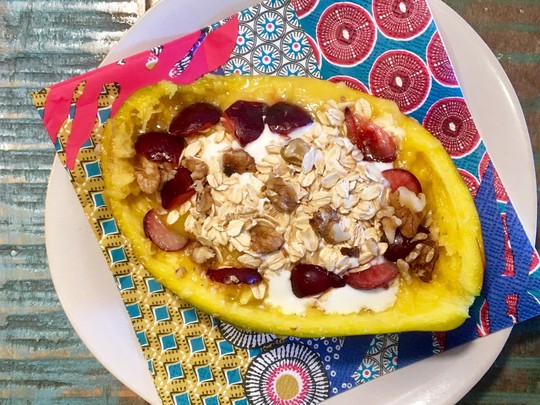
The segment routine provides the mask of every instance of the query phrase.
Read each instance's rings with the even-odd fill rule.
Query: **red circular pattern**
[[[480,137],[466,104],[463,98],[445,98],[433,104],[427,113],[423,123],[425,128],[431,133],[439,139],[445,148],[452,157],[460,157],[468,154],[476,148],[480,141]]]
[[[369,75],[369,82],[371,93],[375,96],[392,100],[396,102],[402,112],[408,113],[419,107],[425,100],[429,93],[431,85],[431,77],[424,62],[417,56],[407,51],[388,51],[381,55],[374,63]]]
[[[463,169],[457,169],[465,183],[469,190],[473,198],[475,198],[478,191],[480,185],[478,180],[472,174],[467,171]]]
[[[440,36],[437,31],[432,37],[427,47],[426,55],[428,67],[432,73],[434,78],[442,84],[448,86],[457,86],[458,84],[454,71],[443,44]]]
[[[388,37],[400,40],[406,39],[410,39],[422,33],[429,25],[431,21],[431,14],[425,0],[373,0],[373,13],[375,21],[382,33]]]
[[[292,0],[292,3],[295,10],[299,18],[305,17],[307,15],[312,11],[315,9],[319,2],[319,0]]]
[[[376,42],[376,28],[369,13],[363,8],[353,3],[341,2],[332,5],[325,9],[321,16],[316,29],[317,41],[325,58],[330,62],[342,66],[353,66],[358,64],[367,58],[371,52]]]
[[[507,203],[509,199],[508,195],[500,178],[496,170],[494,170],[494,187],[496,195],[496,199],[500,202]],[[479,164],[479,168],[480,180],[482,180],[488,167],[491,162],[490,157],[487,152],[483,155]]]
[[[337,83],[342,82],[346,84],[349,87],[355,90],[370,94],[369,93],[369,91],[365,85],[357,79],[350,76],[346,76],[340,75],[342,76],[334,76],[328,79],[331,82]]]

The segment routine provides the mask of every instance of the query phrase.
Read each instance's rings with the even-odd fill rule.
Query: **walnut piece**
[[[270,177],[266,184],[266,195],[273,205],[279,210],[286,213],[290,213],[294,211],[299,204],[296,192],[293,186],[287,183],[280,177]]]
[[[284,242],[284,238],[282,234],[273,227],[265,224],[257,224],[250,230],[251,240],[251,248],[254,252],[262,254],[273,252],[277,250],[282,246]]]
[[[200,213],[204,213],[208,212],[211,208],[214,202],[211,193],[211,188],[207,186],[197,193],[196,204],[196,210]]]
[[[135,174],[136,180],[142,192],[148,194],[152,194],[159,190],[161,182],[161,176],[159,166],[159,164],[155,162],[149,160],[145,157],[138,154],[135,166]]]
[[[427,283],[431,281],[433,277],[433,272],[439,255],[438,246],[433,240],[428,240],[418,244],[413,251],[417,251],[417,257],[410,262],[411,272],[419,277],[422,281]]]
[[[422,221],[422,212],[413,212],[408,208],[402,205],[401,204],[398,192],[392,192],[389,197],[389,204],[393,207],[395,211],[394,216],[400,220],[401,224],[399,225],[399,229],[404,236],[408,238],[413,238],[418,232],[418,228]]]
[[[245,150],[241,149],[231,149],[224,152],[222,158],[223,167],[223,171],[227,176],[231,176],[234,173],[238,173],[240,174],[248,172],[255,172],[256,168],[255,162],[252,156],[248,154]]]
[[[208,174],[208,165],[200,159],[190,156],[186,156],[182,161],[183,166],[190,170],[192,179],[195,181],[205,179]]]

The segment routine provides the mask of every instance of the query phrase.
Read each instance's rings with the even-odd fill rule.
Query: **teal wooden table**
[[[61,307],[51,282],[45,249],[44,220],[44,205],[48,179],[54,156],[53,149],[28,96],[30,91],[97,67],[101,60],[129,27],[136,22],[156,0],[1,0],[0,5],[0,403],[123,404],[141,404],[145,402],[119,382],[95,360],[73,330]],[[525,114],[533,148],[537,178],[540,165],[540,8],[540,0],[444,0],[479,33],[500,61],[516,90]],[[463,400],[462,404],[540,404],[540,317],[516,326],[506,346],[488,373]]]

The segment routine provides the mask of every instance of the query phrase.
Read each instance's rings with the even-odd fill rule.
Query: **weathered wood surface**
[[[134,0],[1,0],[0,5],[0,403],[139,404],[145,403],[110,375],[87,350],[71,327],[60,306],[50,279],[44,243],[44,206],[47,182],[53,159],[53,150],[27,94],[45,84],[56,82],[96,67],[117,40],[156,1]],[[444,0],[478,32],[497,56],[515,87],[526,116],[534,152],[537,175],[540,163],[540,0]],[[540,318],[517,325],[507,345],[489,372],[463,400],[462,404],[540,404]]]

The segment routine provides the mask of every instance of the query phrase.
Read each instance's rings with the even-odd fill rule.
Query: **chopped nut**
[[[200,213],[207,213],[212,207],[214,203],[211,192],[211,188],[209,187],[204,187],[202,191],[198,192],[196,199],[196,210]]]
[[[273,252],[280,248],[283,245],[284,241],[283,235],[274,228],[274,227],[262,224],[257,224],[250,230],[251,242],[251,248],[254,252],[262,254],[267,253]]]
[[[187,156],[182,159],[182,165],[187,168],[191,172],[191,176],[193,180],[200,180],[205,179],[208,174],[209,169],[207,164],[200,159],[191,156]]]
[[[417,213],[413,212],[408,208],[403,206],[400,201],[400,193],[396,192],[389,194],[389,203],[393,206],[395,211],[395,216],[402,222],[399,226],[400,231],[405,237],[409,238],[413,238],[417,233],[422,220],[421,213]]]
[[[311,147],[301,138],[297,138],[290,141],[285,145],[283,147],[280,152],[282,157],[285,161],[294,165],[298,166],[302,165],[305,156]]]
[[[290,213],[294,211],[299,204],[296,192],[292,186],[284,181],[282,178],[276,177],[270,177],[266,184],[266,194],[268,198],[277,209],[283,212]]]
[[[159,190],[161,182],[161,176],[158,163],[149,160],[143,156],[139,155],[136,162],[135,167],[135,174],[136,180],[142,192],[148,194],[152,194]]]
[[[222,157],[223,167],[223,171],[227,176],[231,176],[234,173],[238,173],[240,174],[248,172],[254,172],[256,168],[255,162],[252,156],[248,154],[245,150],[241,149],[231,149],[224,152]]]
[[[429,240],[419,244],[415,247],[415,251],[418,247],[419,253],[417,258],[410,263],[411,268],[411,272],[419,277],[422,281],[427,283],[431,281],[433,277],[433,272],[439,255],[438,248],[435,241]]]

